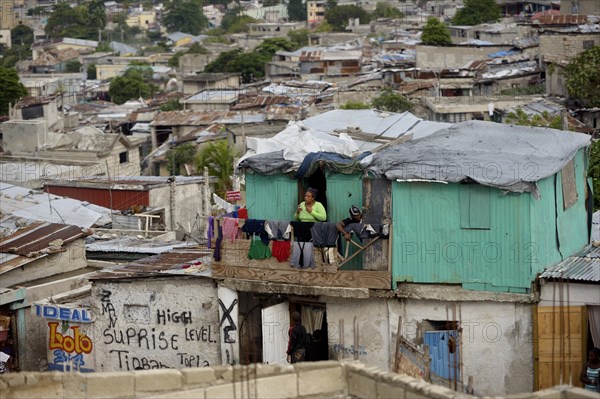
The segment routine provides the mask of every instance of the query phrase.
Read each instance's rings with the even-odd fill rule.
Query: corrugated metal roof
[[[152,126],[202,126],[209,125],[223,118],[233,118],[237,113],[228,111],[222,112],[184,111],[174,111],[170,112],[162,112],[157,115],[150,124]]]
[[[82,229],[76,226],[52,223],[39,222],[35,222],[27,226],[18,230],[11,234],[0,239],[0,252],[15,254],[26,256],[36,252],[49,249],[52,243],[58,240],[62,240],[63,245],[72,242],[79,238],[89,235],[91,231]]]
[[[578,25],[583,24],[587,22],[587,15],[545,15],[539,17],[539,23],[543,25]]]
[[[541,274],[541,278],[552,279],[560,278],[568,280],[587,282],[600,282],[600,248],[589,245],[581,253],[570,257],[559,263],[547,269]]]
[[[89,279],[91,280],[120,279],[151,277],[162,276],[172,274],[178,275],[182,274],[198,276],[210,276],[211,272],[209,266],[211,259],[211,251],[198,247],[193,247],[189,248],[181,248],[149,257],[133,262],[129,263],[124,267],[101,272]]]
[[[110,220],[110,210],[106,208],[91,205],[81,201],[45,193],[41,191],[24,188],[6,183],[0,182],[0,211],[4,214],[33,220],[37,220],[46,222],[73,225],[81,227],[90,227],[95,224],[103,225]]]
[[[160,241],[149,239],[141,239],[129,237],[120,237],[120,238],[109,240],[98,240],[86,244],[86,251],[91,252],[129,253],[152,254],[158,254],[173,250],[175,248],[188,247],[190,246],[189,242],[177,241]]]

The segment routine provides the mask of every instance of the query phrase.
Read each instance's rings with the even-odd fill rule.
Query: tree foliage
[[[504,120],[505,123],[523,126],[546,127],[557,129],[562,129],[563,125],[561,115],[553,115],[544,110],[541,114],[530,115],[524,112],[522,108],[519,107],[513,112],[508,113]]]
[[[198,35],[204,28],[208,26],[208,21],[202,12],[201,6],[198,2],[191,0],[171,0],[165,7],[165,14],[162,20],[162,24],[166,27],[168,32],[181,32],[194,35]]]
[[[291,21],[307,21],[307,8],[305,2],[302,0],[289,0],[287,6],[288,16]]]
[[[404,15],[399,9],[393,6],[387,2],[377,2],[376,8],[371,15],[373,19],[382,18],[387,18],[398,19],[403,17]]]
[[[0,115],[7,115],[8,113],[9,104],[15,105],[16,101],[28,93],[24,85],[19,80],[18,74],[14,68],[8,68],[0,66],[0,88],[3,88],[0,91]]]
[[[82,64],[76,59],[74,59],[66,62],[65,67],[65,72],[70,73],[77,73],[81,71]]]
[[[306,29],[301,29],[297,30],[293,30],[288,33],[288,36],[291,42],[293,43],[295,48],[297,49],[308,45],[309,41],[309,31]]]
[[[448,29],[444,23],[440,22],[437,18],[433,17],[429,17],[426,24],[423,29],[421,37],[423,44],[432,45],[451,45],[452,43],[450,33]]]
[[[45,29],[46,34],[51,38],[69,37],[83,39],[96,39],[98,36],[98,30],[104,28],[106,24],[106,16],[103,3],[98,0],[92,2],[71,7],[67,2],[61,2],[56,4],[52,13],[48,19]]]
[[[201,174],[205,166],[207,167],[209,176],[216,177],[217,181],[215,192],[220,196],[224,196],[226,190],[232,187],[233,164],[235,153],[229,147],[227,140],[220,140],[203,145],[195,159],[196,169]]]
[[[253,52],[244,52],[240,49],[236,49],[231,51],[220,53],[218,57],[204,68],[204,72],[214,73],[215,72],[234,72],[241,73],[243,82],[248,83],[265,77],[265,66],[266,62],[270,61],[275,53],[280,50],[294,50],[294,44],[285,38],[270,38],[264,40]]]
[[[373,108],[386,111],[393,112],[402,112],[407,111],[411,109],[413,105],[406,97],[401,94],[393,92],[390,88],[386,88],[379,96],[373,99],[372,104]]]
[[[367,24],[370,20],[370,15],[361,7],[354,5],[343,5],[339,6],[335,6],[327,10],[325,14],[325,19],[328,24],[332,26],[334,31],[343,32],[348,24],[349,19],[359,18],[361,24]]]
[[[345,104],[340,105],[340,109],[350,110],[363,109],[370,109],[371,107],[370,105],[362,102],[354,101],[349,101]]]
[[[31,45],[33,41],[33,30],[25,25],[19,25],[11,30],[11,47],[9,48],[2,44],[0,44],[0,65],[9,68],[13,68],[18,61],[30,58],[32,53],[31,49]]]
[[[96,65],[94,64],[90,64],[87,69],[87,79],[93,80],[97,79],[97,72]]]
[[[194,162],[196,153],[196,148],[194,145],[187,143],[168,150],[165,156],[166,160],[166,167],[170,174],[171,175],[180,175],[181,168],[184,164],[188,164]]]
[[[247,15],[241,15],[241,8],[235,8],[237,9],[227,11],[223,17],[221,24],[221,28],[228,34],[242,33],[248,31],[247,24],[257,22],[257,20]]]
[[[459,9],[451,22],[456,25],[477,25],[482,23],[497,22],[501,16],[501,11],[495,0],[464,0],[463,8]]]
[[[122,104],[131,99],[144,98],[151,97],[157,89],[156,85],[148,82],[152,75],[152,69],[148,67],[133,67],[135,68],[130,68],[121,76],[115,78],[110,82],[109,92],[112,102],[118,104]]]
[[[597,45],[576,56],[567,66],[564,71],[569,97],[580,100],[585,106],[596,107],[600,107],[600,72],[599,68],[600,62],[600,45]]]
[[[594,212],[600,208],[600,190],[598,189],[600,186],[600,141],[594,139],[590,147],[590,159],[588,169],[588,176],[592,178],[592,182],[594,189]]]
[[[33,29],[26,25],[20,25],[17,26],[11,30],[11,46],[25,46],[30,47],[34,40],[34,34]]]

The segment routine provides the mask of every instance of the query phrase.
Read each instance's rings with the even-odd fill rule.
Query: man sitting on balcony
[[[350,241],[352,234],[352,230],[347,228],[349,225],[354,224],[361,223],[362,219],[362,214],[360,210],[356,205],[352,205],[349,210],[350,217],[345,219],[341,221],[336,224],[336,228],[345,239],[346,241]]]

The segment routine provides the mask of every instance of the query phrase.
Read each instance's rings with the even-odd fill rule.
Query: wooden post
[[[396,347],[394,359],[394,372],[398,373],[399,363],[399,355],[401,338],[401,332],[402,316],[399,316],[398,320],[398,324],[396,342]]]

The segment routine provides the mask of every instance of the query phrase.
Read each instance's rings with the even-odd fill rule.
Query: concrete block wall
[[[396,398],[466,399],[474,397],[445,387],[430,384],[408,376],[388,372],[356,362],[325,361],[292,365],[269,365],[257,364],[246,366],[220,366],[209,368],[167,369],[121,372],[87,373],[62,373],[58,372],[34,373],[25,372],[0,375],[0,399],[42,398],[73,399],[83,398],[132,399],[140,398],[165,399],[199,398],[206,399],[229,398],[258,398],[262,399],[279,398],[333,398],[379,399]],[[527,397],[536,399],[563,398],[567,399],[576,398],[588,399],[597,398],[597,394],[569,386],[561,386],[538,392],[509,396],[514,399]]]

